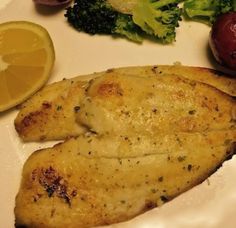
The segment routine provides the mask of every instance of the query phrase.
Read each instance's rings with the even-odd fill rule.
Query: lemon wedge
[[[47,30],[41,26],[37,24],[25,21],[13,21],[0,24],[0,112],[4,111],[21,103],[38,90],[46,83],[51,73],[55,59],[55,55],[53,43]]]

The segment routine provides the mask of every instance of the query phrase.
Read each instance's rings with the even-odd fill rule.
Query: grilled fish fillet
[[[221,165],[223,161],[231,157],[236,151],[235,99],[211,86],[176,75],[163,74],[159,77],[145,77],[134,75],[122,74],[112,71],[88,83],[80,102],[80,110],[75,114],[77,123],[86,127],[86,132],[76,138],[72,138],[51,148],[41,150],[33,153],[24,165],[20,189],[16,199],[15,213],[16,217],[16,226],[33,227],[89,227],[114,223],[124,221],[172,199],[178,195],[206,179],[210,175]]]
[[[110,224],[127,220],[152,208],[160,205],[201,182],[217,169],[225,159],[229,158],[235,151],[235,145],[231,142],[235,141],[236,133],[235,131],[217,131],[209,138],[203,134],[196,133],[193,137],[194,140],[186,143],[168,148],[172,140],[166,142],[165,150],[160,152],[158,146],[151,145],[147,142],[143,142],[147,148],[153,147],[153,154],[143,156],[146,152],[142,146],[136,148],[139,155],[130,158],[128,154],[122,154],[127,148],[122,142],[116,152],[108,150],[105,154],[112,153],[108,157],[99,154],[100,149],[104,151],[104,147],[114,147],[112,139],[108,141],[101,137],[98,148],[96,144],[90,146],[91,151],[98,151],[95,156],[91,153],[86,153],[79,142],[89,143],[87,138],[71,139],[50,149],[45,149],[34,153],[28,160],[24,166],[21,187],[16,199],[15,213],[16,217],[16,227],[71,227],[89,227]],[[90,136],[88,140],[93,140],[94,136]],[[118,158],[115,154],[119,154]]]
[[[148,78],[153,77],[161,77],[164,75],[175,75],[189,79],[193,81],[198,81],[212,86],[232,96],[236,96],[236,79],[228,78],[215,71],[204,68],[173,65],[174,66],[157,66],[135,67],[129,67],[112,69],[105,72],[97,73],[85,76],[79,76],[72,79],[62,81],[47,86],[40,91],[30,99],[22,106],[20,111],[15,120],[15,127],[20,137],[25,141],[36,141],[57,140],[64,139],[71,136],[77,136],[85,131],[84,127],[75,123],[76,113],[80,108],[80,101],[83,99],[87,80],[88,82],[90,79],[111,74],[136,76]]]
[[[65,80],[51,84],[47,86],[37,93],[30,99],[23,104],[20,111],[17,116],[15,120],[15,127],[21,138],[25,141],[35,141],[58,140],[68,138],[66,137],[76,136],[84,132],[85,130],[82,125],[75,124],[75,113],[79,111],[79,105],[81,100],[84,96],[85,89],[89,80],[95,75],[100,75],[95,73],[94,75],[90,75],[78,78]]]
[[[96,79],[91,82],[87,90],[86,96],[81,103],[81,110],[76,114],[78,123],[83,124],[92,131],[101,134],[111,133],[123,136],[133,134],[144,133],[154,135],[161,132],[204,132],[222,130],[235,128],[236,106],[235,99],[205,84],[190,80],[174,75],[164,75],[161,77],[151,77],[147,79],[140,77],[118,75],[114,73]]]

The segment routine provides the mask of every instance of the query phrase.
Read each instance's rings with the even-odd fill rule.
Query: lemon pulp
[[[6,110],[22,102],[44,85],[49,77],[54,64],[55,56],[53,44],[49,34],[44,27],[37,24],[25,21],[13,21],[0,24],[0,111]]]

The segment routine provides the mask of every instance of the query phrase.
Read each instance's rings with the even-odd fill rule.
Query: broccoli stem
[[[153,8],[159,9],[165,6],[176,3],[180,3],[182,1],[180,0],[173,0],[175,1],[171,0],[163,0],[165,1],[161,0],[159,1],[154,1],[151,3]]]

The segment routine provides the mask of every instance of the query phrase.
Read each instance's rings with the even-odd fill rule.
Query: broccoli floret
[[[179,20],[181,20],[181,9],[177,6],[182,0],[139,0],[132,12],[133,16],[133,21],[143,29],[147,34],[152,35],[156,37],[164,43],[170,43],[174,41],[176,36],[176,29],[179,25]]]
[[[106,0],[75,0],[73,7],[68,7],[66,12],[65,17],[67,17],[69,23],[78,30],[94,35],[95,34],[114,34],[126,36],[127,38],[136,42],[141,42],[142,38],[141,36],[142,32],[140,28],[133,22],[131,15],[127,15],[116,11]]]
[[[187,16],[192,19],[204,22],[210,24],[214,23],[214,22],[219,15],[227,12],[236,10],[236,0],[186,0],[184,4],[184,11]]]
[[[120,14],[118,14],[118,15],[115,28],[113,29],[113,33],[118,34],[124,35],[125,36],[129,39],[138,42],[142,42],[141,32],[142,34],[142,32],[140,28],[134,24],[134,23],[130,15]]]

